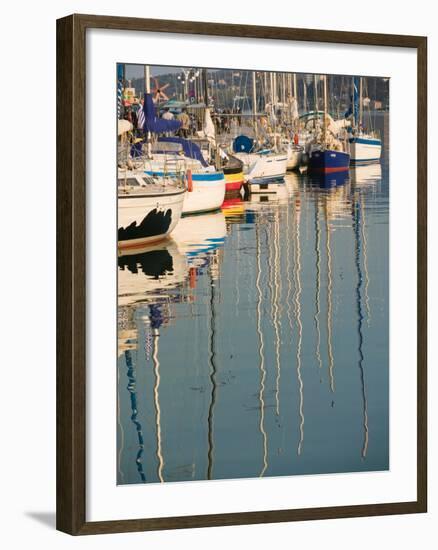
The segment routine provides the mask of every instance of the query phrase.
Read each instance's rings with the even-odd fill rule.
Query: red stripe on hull
[[[348,171],[349,167],[347,166],[345,167],[318,167],[312,168],[311,172],[314,173],[324,173],[324,174],[337,172]]]

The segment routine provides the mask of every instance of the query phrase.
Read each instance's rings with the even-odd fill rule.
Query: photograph
[[[225,68],[164,66],[118,63],[114,81],[114,115],[117,119],[117,255],[117,438],[117,485],[383,471],[389,470],[389,121],[390,113],[389,78],[353,75],[257,71]]]

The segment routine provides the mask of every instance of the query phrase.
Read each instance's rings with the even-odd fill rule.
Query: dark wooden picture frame
[[[71,15],[57,21],[57,529],[74,535],[277,522],[427,512],[427,41],[425,37],[255,26],[86,15]],[[85,129],[86,29],[96,28],[268,39],[413,48],[417,50],[417,117],[418,123],[417,166],[418,233],[417,250],[418,299],[417,380],[417,500],[407,502],[237,513],[90,522],[86,521],[86,246],[86,154]]]

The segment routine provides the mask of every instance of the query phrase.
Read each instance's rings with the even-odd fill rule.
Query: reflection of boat
[[[279,203],[287,201],[289,194],[289,189],[285,182],[276,186],[276,190],[271,192],[272,184],[269,188],[269,191],[265,192],[260,191],[260,192],[252,194],[250,200],[247,204],[251,205],[251,206],[262,203]]]
[[[199,258],[204,259],[206,254],[212,252],[223,245],[226,237],[226,227],[225,218],[221,210],[217,212],[201,215],[194,217],[182,218],[172,235],[172,239],[178,247],[179,251],[187,257],[190,266]]]
[[[189,268],[208,264],[208,255],[223,245],[226,235],[226,229],[225,218],[221,212],[195,216],[181,219],[171,238],[159,244],[146,246],[140,250],[132,251],[119,256],[118,261],[118,305],[122,306],[140,302],[151,302],[166,299],[174,302],[182,299],[182,293],[171,293],[178,288],[182,288],[187,279],[193,286],[193,274]]]
[[[354,166],[350,171],[352,185],[353,184],[356,186],[364,186],[373,185],[381,181],[382,175],[382,168],[380,163],[376,162],[375,163],[366,165],[360,165]]]
[[[221,207],[221,209],[225,217],[227,222],[235,223],[243,221],[245,212],[245,208],[244,203],[241,197],[238,197],[225,199]]]
[[[137,302],[154,299],[158,296],[164,297],[172,290],[183,284],[187,275],[187,261],[173,240],[169,239],[161,243],[145,247],[130,254],[125,254],[118,257],[118,306],[128,305]]]
[[[186,190],[175,180],[159,180],[144,177],[143,174],[126,170],[119,170],[118,185],[118,245],[122,248],[128,248],[141,246],[147,243],[158,241],[170,234],[180,219]]]
[[[346,184],[350,180],[348,171],[341,172],[337,172],[324,174],[310,174],[309,176],[312,183],[317,185],[322,188],[331,188]]]

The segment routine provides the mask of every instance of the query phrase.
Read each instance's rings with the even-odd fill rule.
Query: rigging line
[[[161,419],[161,410],[159,400],[160,372],[159,374],[160,363],[158,356],[158,351],[159,347],[158,344],[160,335],[158,328],[154,328],[152,333],[153,335],[153,350],[152,357],[154,368],[155,383],[154,386],[154,404],[156,415],[156,422],[157,444],[156,453],[158,462],[157,471],[157,475],[160,482],[164,482],[163,472],[164,466],[164,461],[162,451]]]
[[[362,458],[365,458],[368,450],[369,435],[368,422],[367,397],[366,395],[363,362],[364,358],[363,351],[363,336],[362,327],[363,321],[361,289],[363,285],[363,280],[360,257],[361,253],[360,244],[360,233],[359,229],[360,221],[360,215],[358,202],[354,201],[352,210],[353,224],[355,239],[355,265],[357,273],[357,283],[355,291],[356,297],[356,307],[358,319],[357,334],[358,332],[358,365],[360,373],[361,388],[363,408],[363,422],[364,436],[361,454]]]

